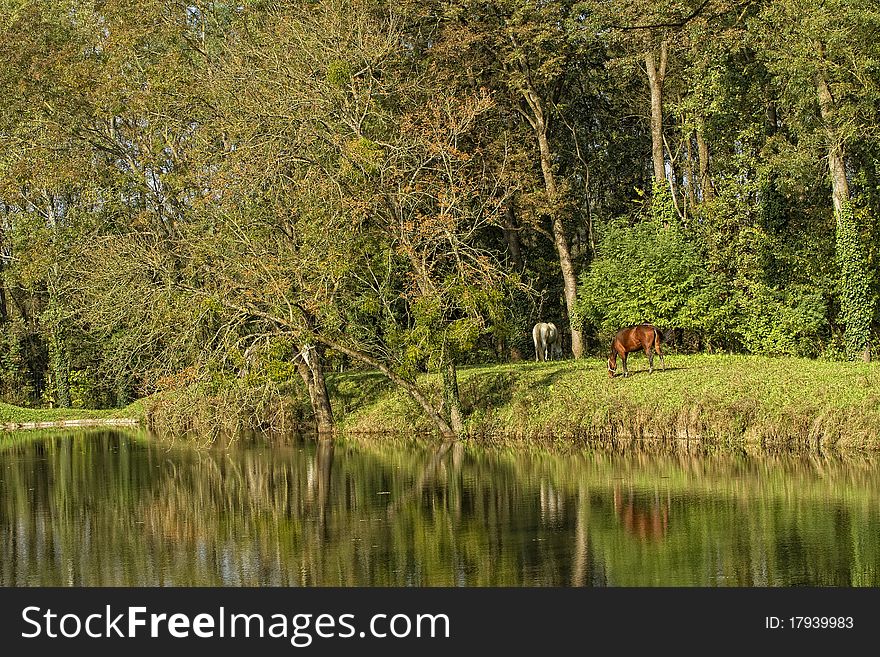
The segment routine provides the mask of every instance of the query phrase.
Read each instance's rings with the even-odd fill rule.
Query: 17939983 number
[[[849,616],[832,617],[820,616],[793,616],[789,618],[791,629],[846,629],[853,628],[853,617]]]

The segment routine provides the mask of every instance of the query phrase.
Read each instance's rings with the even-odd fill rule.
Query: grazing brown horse
[[[655,352],[660,358],[661,365],[665,371],[664,359],[660,347],[662,336],[661,332],[651,324],[643,324],[620,329],[615,335],[611,344],[611,352],[607,363],[609,376],[615,376],[617,365],[617,356],[621,355],[624,377],[628,377],[627,360],[628,353],[633,351],[644,350],[649,362],[649,373],[653,373],[653,356]]]

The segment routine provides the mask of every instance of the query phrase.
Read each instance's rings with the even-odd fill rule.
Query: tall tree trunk
[[[334,423],[332,409],[323,371],[323,346],[304,345],[301,350],[300,355],[296,360],[297,369],[308,390],[310,401],[314,416],[316,428],[319,434],[332,432]]]
[[[651,99],[651,122],[652,158],[654,177],[657,182],[662,182],[666,180],[663,133],[663,110],[662,106],[663,94],[663,88],[666,72],[668,52],[667,42],[665,38],[661,43],[659,67],[652,49],[645,53],[645,59]]]
[[[694,173],[693,161],[692,134],[689,134],[686,139],[686,170],[687,180],[686,193],[687,206],[692,214],[697,205],[695,171]],[[687,208],[684,213],[687,215]]]
[[[816,82],[821,114],[826,131],[828,154],[827,156],[832,184],[832,200],[835,213],[839,216],[845,205],[850,199],[849,187],[845,172],[844,153],[842,145],[837,137],[834,127],[834,116],[835,112],[834,101],[827,79],[823,73],[817,75]]]
[[[524,267],[518,228],[513,202],[509,200],[506,205],[504,216],[502,218],[502,225],[505,241],[507,245],[513,267],[517,272],[521,272]]]
[[[464,431],[464,426],[457,377],[457,368],[453,359],[447,357],[442,369],[443,402],[450,425],[455,434],[460,436]]]
[[[826,73],[820,68],[816,76],[816,86],[822,120],[826,131],[829,168],[832,186],[832,200],[836,219],[837,245],[837,256],[841,268],[842,288],[841,309],[845,324],[845,337],[850,357],[859,356],[865,361],[870,361],[870,327],[873,316],[873,310],[867,289],[868,272],[865,250],[859,235],[851,207],[849,185],[846,177],[844,149],[835,127],[836,117],[835,102]],[[820,65],[824,64],[824,50],[821,44],[816,44]]]
[[[700,187],[702,195],[703,202],[711,201],[715,196],[709,172],[709,148],[704,136],[705,128],[705,119],[701,116],[698,120],[698,128],[696,132],[696,138],[698,150]]]
[[[67,408],[71,407],[70,382],[70,361],[64,333],[62,313],[61,307],[55,299],[51,299],[46,313],[44,314],[48,336],[48,361],[51,384],[50,390],[54,396],[55,404],[60,408]]]
[[[581,328],[576,324],[577,292],[577,282],[568,238],[561,213],[557,207],[558,193],[552,166],[552,154],[549,143],[547,118],[540,98],[536,92],[528,88],[524,93],[525,100],[532,112],[530,122],[535,131],[539,147],[541,168],[552,216],[552,232],[560,264],[564,287],[564,292],[572,340],[572,351],[575,358],[580,358],[583,353],[583,340]]]

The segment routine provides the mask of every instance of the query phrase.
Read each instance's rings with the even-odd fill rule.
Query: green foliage
[[[675,207],[671,191],[666,181],[652,180],[652,193],[650,201],[650,216],[654,223],[664,227],[668,227],[678,223],[678,216]]]
[[[872,282],[865,256],[865,251],[857,224],[852,203],[846,203],[837,216],[837,257],[840,270],[840,298],[841,318],[845,328],[846,353],[849,359],[860,358],[870,343],[870,333],[874,312],[875,299],[869,290]]]
[[[597,258],[582,278],[581,314],[587,326],[595,329],[604,343],[621,326],[652,321],[663,329],[678,328],[698,337],[705,348],[713,350],[737,350],[766,355],[819,355],[829,329],[826,291],[801,271],[793,271],[788,259],[800,264],[805,258],[801,242],[785,245],[768,232],[729,222],[733,209],[724,193],[703,209],[696,226],[687,231],[667,204],[652,202],[649,219],[630,225],[624,222],[609,225],[603,232]],[[662,190],[654,190],[660,200],[664,198]],[[733,241],[723,242],[723,235],[729,234]],[[660,223],[655,217],[665,218],[669,224]]]
[[[789,286],[784,290],[775,289],[759,282],[751,283],[746,294],[741,297],[743,307],[741,316],[743,324],[738,331],[745,349],[752,353],[779,355],[799,355],[818,356],[820,345],[816,337],[821,335],[827,325],[826,314],[827,309],[822,295],[808,287]]]
[[[705,286],[699,253],[677,226],[677,222],[666,226],[654,220],[646,220],[630,226],[622,222],[608,226],[603,233],[599,248],[599,256],[581,278],[580,314],[586,325],[594,327],[605,342],[619,327],[644,322],[652,322],[662,327],[703,328],[704,319],[697,310],[704,299],[699,294]]]
[[[351,67],[347,62],[339,60],[334,60],[329,63],[327,67],[326,77],[328,82],[335,87],[344,88],[350,82],[352,75]]]

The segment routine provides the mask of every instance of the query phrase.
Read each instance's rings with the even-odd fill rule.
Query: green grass
[[[97,410],[93,409],[77,409],[73,408],[61,409],[49,409],[20,407],[0,402],[0,425],[6,425],[32,423],[55,422],[67,420],[128,418],[139,420],[143,417],[143,403],[139,400],[122,409]]]
[[[803,359],[748,356],[670,356],[666,358],[667,369],[648,374],[644,356],[630,356],[630,378],[608,378],[604,361],[596,359],[550,363],[520,363],[462,368],[459,386],[471,436],[545,438],[561,440],[587,436],[626,439],[694,440],[708,442],[730,441],[812,446],[880,447],[880,364],[842,363]],[[430,430],[431,426],[415,404],[374,374],[339,375],[332,380],[336,416],[346,431],[397,431]],[[427,376],[423,383],[438,388],[439,382]]]

